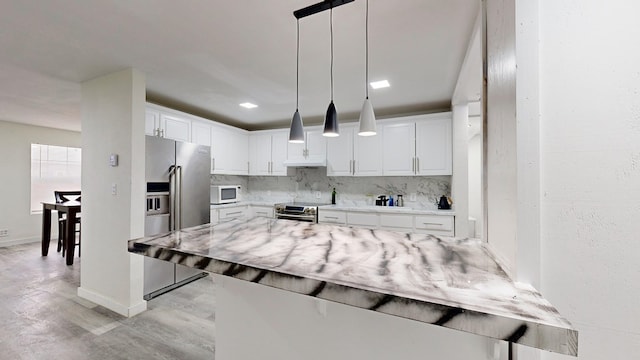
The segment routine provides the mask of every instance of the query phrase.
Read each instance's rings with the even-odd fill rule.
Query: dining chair
[[[64,258],[66,251],[65,233],[67,219],[66,215],[58,211],[58,237],[57,252],[62,251],[62,255]],[[81,201],[81,191],[54,191],[54,194],[56,203],[63,203],[69,201]],[[81,256],[81,220],[80,216],[76,216],[76,222],[75,233],[78,233],[78,241],[74,244],[78,246],[78,256]]]

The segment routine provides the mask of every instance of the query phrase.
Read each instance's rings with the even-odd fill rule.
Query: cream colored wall
[[[30,213],[30,175],[31,170],[30,161],[31,151],[30,144],[37,143],[62,146],[81,147],[80,133],[35,126],[0,121],[0,173],[0,197],[4,205],[0,207],[0,229],[9,229],[9,236],[0,238],[0,246],[4,246],[27,242],[40,241],[42,215]],[[52,238],[58,232],[55,226],[51,230],[55,232]]]

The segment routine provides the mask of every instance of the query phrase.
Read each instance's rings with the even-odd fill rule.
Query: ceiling
[[[315,3],[320,0],[274,0],[198,1],[150,0],[120,1],[104,0],[82,1],[0,0],[0,120],[80,131],[81,82],[131,67],[146,73],[147,100],[250,130],[288,125],[295,109],[296,93],[296,20],[291,12]],[[386,79],[392,84],[389,88],[369,91],[377,117],[444,110],[449,109],[458,77],[474,31],[481,0],[369,0],[369,76],[371,81]],[[357,0],[333,10],[334,51],[334,101],[341,121],[356,121],[365,95],[365,0]],[[300,19],[300,112],[305,124],[320,124],[330,100],[330,55],[329,10]],[[237,104],[247,101],[257,104],[258,108],[247,110]],[[471,97],[479,97],[479,89],[471,91]]]

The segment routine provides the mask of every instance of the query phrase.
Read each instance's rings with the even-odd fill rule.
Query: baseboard
[[[128,317],[132,317],[140,313],[144,312],[147,308],[147,302],[143,300],[140,302],[131,306],[127,306],[119,303],[110,298],[103,295],[87,289],[79,287],[77,292],[78,296],[102,306],[123,316]]]
[[[0,247],[5,247],[17,245],[33,243],[41,241],[41,237],[27,237],[29,238],[8,239],[4,240],[0,240]]]

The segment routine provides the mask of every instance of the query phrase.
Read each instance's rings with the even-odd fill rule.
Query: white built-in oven
[[[240,201],[242,196],[241,185],[217,185],[211,186],[210,197],[210,204],[219,204],[234,203]]]

